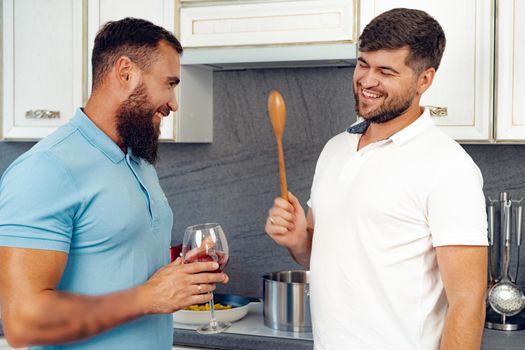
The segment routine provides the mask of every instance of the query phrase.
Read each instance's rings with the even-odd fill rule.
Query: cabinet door
[[[362,29],[374,16],[395,7],[414,8],[424,10],[436,19],[442,26],[447,39],[446,48],[441,63],[434,80],[433,84],[422,97],[422,105],[441,107],[446,107],[447,115],[443,116],[435,116],[434,120],[437,125],[454,139],[462,141],[492,141],[492,124],[493,40],[493,0],[429,0],[425,1],[415,0],[369,0],[361,2],[361,25]]]
[[[89,15],[88,26],[88,54],[89,58],[88,71],[88,78],[89,92],[91,91],[92,79],[91,55],[93,50],[94,40],[98,31],[102,25],[109,21],[119,20],[128,17],[142,18],[173,32],[174,26],[174,0],[90,0],[88,11]],[[172,112],[169,117],[162,119],[161,126],[161,133],[160,138],[163,140],[173,140],[175,136],[174,127],[174,113]],[[180,86],[177,89],[177,98],[180,102]]]
[[[184,47],[206,47],[305,43],[342,42],[355,41],[356,31],[354,16],[355,0],[311,0],[275,1],[246,2],[240,4],[236,0],[229,3],[214,4],[210,2],[196,6],[189,6],[184,4],[180,11],[180,24],[181,42]]]
[[[523,63],[525,59],[525,1],[506,0],[498,3],[497,53],[496,98],[496,136],[498,141],[516,141],[520,142],[525,141],[525,67]]]
[[[9,140],[32,140],[44,137],[71,118],[76,108],[82,105],[84,80],[83,76],[83,2],[67,0],[3,0],[3,26],[3,81],[2,138]]]

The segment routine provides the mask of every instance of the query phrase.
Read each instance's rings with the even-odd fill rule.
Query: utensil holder
[[[523,316],[523,312],[515,316],[509,317],[496,313],[491,307],[487,307],[485,323],[485,328],[506,331],[512,331],[521,330],[525,329],[525,316]]]
[[[517,259],[513,273],[509,273],[511,282],[516,283],[519,277],[519,252],[521,244],[522,215],[523,209],[522,202],[523,198],[516,200],[511,199],[507,192],[500,192],[500,199],[490,199],[487,206],[488,218],[489,261],[488,273],[489,289],[495,284],[502,279],[505,272],[503,267],[511,261],[511,253],[513,245]],[[497,313],[487,302],[487,307],[485,327],[492,329],[509,331],[525,329],[525,316],[522,316],[523,312],[514,316],[504,315]],[[500,262],[498,266],[494,266],[495,260]]]

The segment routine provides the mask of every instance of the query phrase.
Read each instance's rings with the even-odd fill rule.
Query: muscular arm
[[[487,248],[480,246],[445,246],[436,248],[439,268],[444,285],[449,305],[441,342],[441,350],[480,350],[481,341],[485,316],[485,307],[487,263]]]
[[[20,346],[65,343],[89,337],[146,314],[172,312],[189,304],[206,302],[209,298],[206,294],[198,294],[214,289],[214,284],[207,284],[199,290],[187,286],[210,282],[215,274],[208,273],[192,274],[196,272],[218,268],[210,263],[198,263],[183,265],[170,264],[162,268],[145,284],[126,290],[98,296],[90,296],[60,292],[56,290],[67,261],[67,255],[63,252],[44,250],[0,247],[0,298],[4,330],[8,342],[14,346]],[[223,274],[220,281],[226,281]]]

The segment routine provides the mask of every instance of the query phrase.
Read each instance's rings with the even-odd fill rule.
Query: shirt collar
[[[125,155],[116,143],[107,135],[95,125],[83,111],[81,108],[78,108],[73,118],[71,119],[70,124],[79,129],[84,136],[93,146],[97,148],[108,158],[113,162],[117,163],[124,159]]]
[[[366,130],[368,127],[370,123],[366,120],[362,118],[358,118],[358,120],[345,130],[349,133],[354,134],[363,134]]]
[[[434,124],[430,116],[428,108],[425,108],[423,112],[417,119],[407,126],[391,136],[389,137],[393,142],[398,145],[402,145],[424,132],[424,131]]]
[[[135,155],[130,147],[127,147],[127,155],[129,155],[129,158],[135,162],[136,164],[141,165],[143,160],[139,157]]]
[[[389,137],[391,141],[398,145],[404,144],[427,129],[430,126],[434,124],[429,114],[428,108],[425,108],[423,113],[414,121],[410,124],[396,133]],[[356,122],[346,129],[347,133],[357,134],[363,134],[366,130],[370,123],[366,120],[362,118],[358,118]]]

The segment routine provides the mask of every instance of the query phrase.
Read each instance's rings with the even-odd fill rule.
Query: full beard
[[[375,110],[367,115],[360,114],[359,105],[359,93],[354,88],[355,109],[357,114],[363,118],[370,123],[385,123],[398,117],[405,113],[410,107],[415,96],[415,89],[412,89],[407,92],[407,94],[397,97],[388,102],[384,103]]]
[[[134,155],[144,159],[151,164],[155,164],[158,158],[158,141],[160,133],[160,125],[154,125],[153,120],[156,110],[149,102],[145,86],[142,82],[120,106],[117,115],[117,130],[125,147],[130,147]]]

